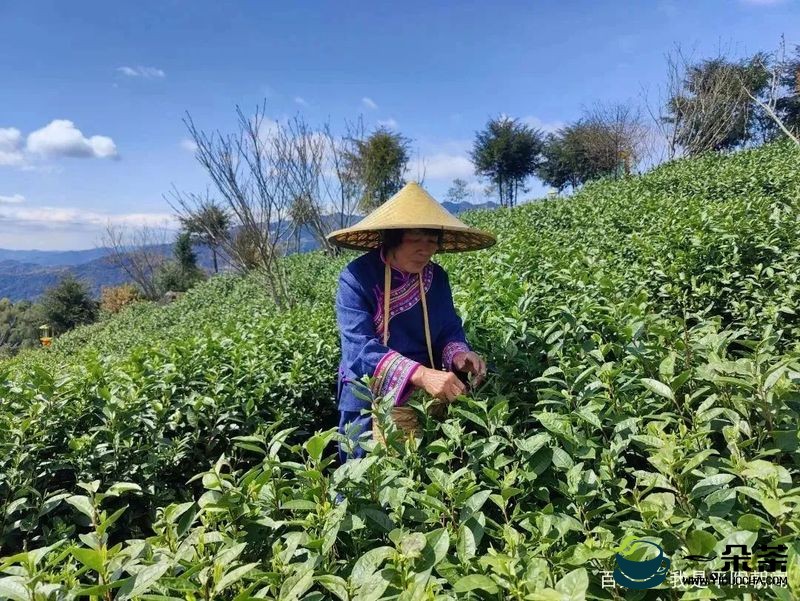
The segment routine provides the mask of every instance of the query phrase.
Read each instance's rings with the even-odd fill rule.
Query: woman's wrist
[[[413,385],[417,387],[423,387],[423,383],[427,369],[425,366],[420,364],[414,371],[411,376],[410,380]]]

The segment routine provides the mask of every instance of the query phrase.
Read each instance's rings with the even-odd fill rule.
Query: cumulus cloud
[[[424,176],[426,180],[451,180],[455,178],[464,178],[472,176],[474,169],[473,165],[469,158],[465,155],[441,153],[434,153],[420,156],[410,167],[411,173],[418,173],[420,177]]]
[[[21,166],[24,162],[24,156],[22,150],[22,135],[19,129],[13,128],[0,128],[0,166]]]
[[[5,204],[18,204],[24,202],[25,200],[24,196],[17,194],[15,194],[10,196],[6,196],[0,195],[0,205]]]
[[[0,221],[4,225],[14,224],[26,228],[31,226],[54,229],[68,229],[72,228],[91,229],[103,228],[108,224],[136,227],[141,226],[150,226],[177,227],[176,217],[170,213],[138,213],[114,214],[88,211],[80,208],[43,206],[39,207],[23,207],[7,205],[0,203]]]
[[[363,97],[362,100],[362,105],[371,110],[377,110],[378,106],[371,98],[367,97]]]
[[[535,116],[528,116],[521,119],[522,122],[530,127],[543,131],[545,134],[550,133],[554,133],[565,126],[564,122],[560,121],[545,121]]]
[[[298,96],[294,98],[294,102],[299,105],[305,107],[309,105],[307,101],[303,98]]]
[[[158,68],[153,67],[139,66],[133,67],[127,66],[117,67],[117,71],[128,77],[148,79],[163,79],[166,75],[164,71]]]
[[[33,153],[45,156],[62,156],[82,158],[117,158],[118,154],[115,144],[112,139],[106,136],[94,135],[87,139],[71,120],[56,119],[46,126],[29,134],[27,141],[27,150]]]
[[[377,123],[379,126],[384,127],[390,129],[398,129],[398,124],[396,120],[392,118],[383,120],[378,120]]]

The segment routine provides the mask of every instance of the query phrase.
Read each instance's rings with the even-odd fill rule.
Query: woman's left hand
[[[472,385],[477,386],[484,380],[486,373],[486,365],[484,360],[476,353],[472,351],[460,352],[455,355],[452,361],[452,366],[454,370],[462,371],[472,373],[475,377]]]

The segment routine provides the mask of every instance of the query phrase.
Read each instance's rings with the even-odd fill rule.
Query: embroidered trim
[[[454,356],[460,352],[468,352],[472,349],[466,344],[459,341],[450,341],[444,348],[442,354],[442,363],[444,368],[449,371],[452,371],[452,363]]]
[[[420,294],[418,281],[416,277],[406,277],[400,286],[395,287],[393,283],[390,295],[390,313],[389,322],[395,316],[412,308],[420,301]],[[377,307],[376,312],[372,317],[376,332],[383,332],[383,303],[384,293],[382,284],[376,284],[373,289],[377,299]],[[429,263],[423,270],[422,277],[425,291],[429,293],[433,278],[433,266]]]
[[[412,375],[421,364],[408,358],[390,349],[382,358],[376,367],[372,389],[373,395],[383,397],[393,395],[396,405],[402,405],[413,390],[415,386],[408,386]]]

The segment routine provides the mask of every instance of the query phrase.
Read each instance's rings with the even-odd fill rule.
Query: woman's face
[[[438,249],[438,239],[436,234],[432,235],[419,230],[412,229],[404,232],[402,241],[400,245],[394,249],[390,255],[394,266],[404,271],[411,273],[420,273],[427,264]]]

